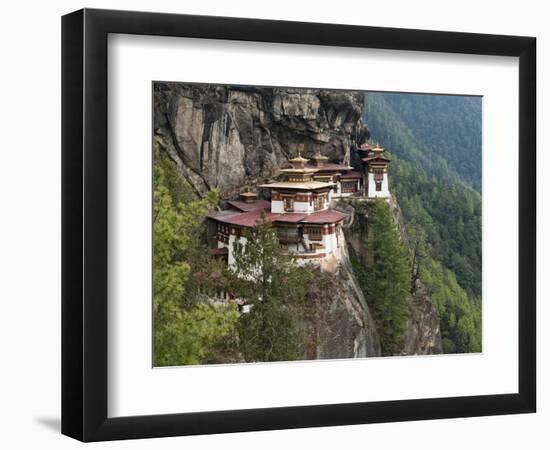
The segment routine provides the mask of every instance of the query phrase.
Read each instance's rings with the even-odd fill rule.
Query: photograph
[[[2,392],[0,449],[82,449],[87,442],[95,449],[326,450],[348,446],[411,450],[550,449],[550,389],[543,388],[550,371],[550,327],[544,327],[550,289],[550,217],[548,180],[550,128],[539,121],[541,110],[550,111],[550,70],[550,29],[543,2],[529,0],[512,6],[469,0],[458,2],[389,0],[385,2],[316,1],[251,2],[247,0],[192,2],[126,0],[74,2],[6,1],[2,15],[3,78],[2,226]]]
[[[482,96],[423,93],[362,91],[315,88],[189,83],[182,81],[152,81],[152,214],[153,254],[152,333],[154,367],[279,362],[359,358],[482,353]]]

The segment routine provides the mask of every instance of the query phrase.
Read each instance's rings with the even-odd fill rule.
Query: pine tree
[[[376,200],[372,209],[371,237],[368,244],[368,251],[371,257],[372,264],[367,271],[367,285],[368,297],[373,307],[376,320],[379,325],[383,353],[392,354],[395,348],[400,344],[407,325],[408,315],[408,308],[407,301],[409,294],[410,272],[405,248],[401,240],[387,203],[382,200]]]
[[[239,339],[241,352],[247,361],[272,361],[293,360],[301,358],[304,352],[303,345],[305,338],[302,334],[300,323],[303,313],[307,288],[311,278],[310,272],[298,267],[294,259],[281,245],[271,223],[267,222],[264,215],[259,223],[251,230],[247,230],[244,234],[247,243],[236,242],[234,246],[235,268],[234,290],[251,305],[251,311],[241,317],[239,329]]]
[[[220,339],[231,333],[239,315],[234,308],[216,307],[206,303],[197,303],[189,297],[189,287],[191,275],[200,267],[193,255],[197,253],[198,239],[207,208],[218,200],[216,193],[212,192],[204,199],[190,199],[186,202],[175,202],[168,187],[169,183],[161,163],[157,147],[155,153],[153,211],[153,311],[154,333],[154,366],[198,364],[206,361],[212,357]]]

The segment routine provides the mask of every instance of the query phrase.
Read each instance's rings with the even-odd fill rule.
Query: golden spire
[[[242,200],[249,203],[254,202],[257,197],[257,195],[256,193],[251,191],[250,189],[251,188],[247,186],[245,192],[240,193],[240,196]]]
[[[316,166],[320,167],[324,165],[328,159],[328,157],[324,156],[321,154],[319,149],[318,149],[316,154],[312,157],[315,161]]]
[[[296,168],[303,168],[305,165],[309,160],[301,156],[301,148],[303,145],[299,146],[298,147],[298,156],[295,157],[291,159],[289,159],[289,162]]]

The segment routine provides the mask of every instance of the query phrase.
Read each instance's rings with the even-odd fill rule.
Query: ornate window
[[[305,228],[304,233],[308,235],[309,240],[321,241],[322,239],[322,228],[320,227],[309,227]]]
[[[315,197],[314,201],[315,201],[314,205],[314,209],[316,210],[320,210],[324,208],[325,200],[325,195],[320,195],[316,197]]]
[[[346,181],[341,183],[342,185],[342,192],[345,193],[351,193],[356,192],[356,182],[354,181]]]
[[[294,211],[294,198],[292,197],[283,197],[284,209],[285,211],[289,211],[290,212]]]
[[[298,228],[294,227],[277,227],[276,232],[277,230],[277,235],[280,243],[284,244],[293,243],[299,243],[301,239],[300,233]]]

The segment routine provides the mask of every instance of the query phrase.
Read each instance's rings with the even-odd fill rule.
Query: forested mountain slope
[[[364,118],[371,132],[381,144],[391,148],[394,153],[410,162],[416,167],[423,167],[428,174],[436,176],[439,180],[455,182],[459,179],[476,190],[481,192],[481,97],[420,94],[388,93],[373,93],[367,93],[364,114]]]
[[[393,160],[389,167],[390,189],[400,204],[409,234],[414,237],[410,245],[415,254],[417,275],[426,285],[440,316],[444,352],[468,352],[481,350],[481,276],[482,254],[481,229],[481,194],[475,190],[481,188],[481,104],[478,99],[453,97],[382,93],[370,93],[366,95],[364,119],[369,128],[372,140],[387,148]]]

